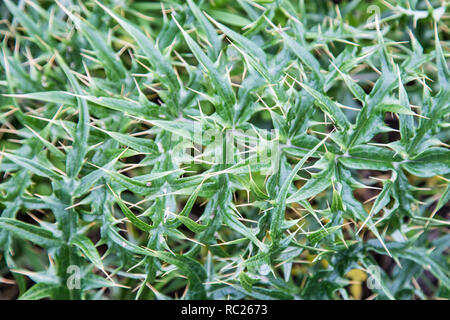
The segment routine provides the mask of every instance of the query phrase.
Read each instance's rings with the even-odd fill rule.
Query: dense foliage
[[[450,285],[448,251],[450,242],[448,215],[450,164],[448,37],[449,2],[433,0],[340,1],[236,0],[138,2],[121,0],[95,1],[4,0],[0,5],[1,24],[0,87],[0,297],[30,299],[244,299],[407,299],[448,298]]]

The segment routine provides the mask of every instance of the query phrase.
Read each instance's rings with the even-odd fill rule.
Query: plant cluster
[[[95,1],[4,0],[1,4],[0,109],[0,294],[13,286],[21,299],[347,299],[371,298],[382,299],[448,298],[450,285],[448,251],[450,242],[448,214],[450,168],[449,129],[450,99],[448,57],[448,1],[339,1],[239,0],[138,2],[119,0]]]

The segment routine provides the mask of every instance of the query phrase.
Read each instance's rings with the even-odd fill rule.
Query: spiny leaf
[[[32,225],[15,219],[10,218],[0,217],[0,227],[3,229],[13,233],[17,237],[31,242],[43,247],[53,247],[57,246],[61,244],[61,242],[52,232],[37,226]]]
[[[40,300],[40,299],[52,297],[55,291],[58,287],[58,284],[46,283],[42,282],[34,285],[18,298],[21,300]]]
[[[115,192],[111,189],[111,191],[113,194],[116,201],[124,214],[132,224],[143,231],[148,231],[152,229],[153,229],[153,227],[144,222],[140,219],[134,215],[134,214],[123,202]]]
[[[87,237],[83,235],[79,234],[72,238],[71,242],[80,249],[83,253],[98,269],[102,270],[105,268],[104,267],[98,252],[91,240]]]
[[[142,31],[124,19],[123,19],[116,14],[105,6],[97,1],[95,2],[101,7],[123,27],[136,41],[139,45],[140,49],[148,56],[152,65],[156,70],[158,75],[161,79],[162,82],[166,83],[171,90],[175,92],[180,88],[176,75],[167,59],[164,58],[159,50],[155,46],[152,40],[147,37]]]
[[[84,157],[87,151],[89,132],[89,127],[88,123],[89,119],[89,111],[88,106],[85,100],[78,98],[77,99],[79,110],[79,117],[72,147],[68,153],[66,163],[69,178],[74,178],[79,172],[83,164]],[[81,94],[81,88],[65,62],[58,52],[55,52],[56,59],[63,70],[71,85],[76,94]]]
[[[188,45],[191,49],[193,53],[205,70],[210,75],[212,83],[221,99],[221,101],[217,106],[217,112],[223,119],[229,123],[233,121],[234,112],[234,107],[236,100],[234,93],[229,82],[219,72],[216,68],[213,63],[205,54],[198,45],[189,35],[178,23],[174,17],[173,19],[177,24],[183,35]]]

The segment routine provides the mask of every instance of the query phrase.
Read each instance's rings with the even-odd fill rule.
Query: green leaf
[[[265,250],[265,245],[256,237],[254,233],[241,222],[237,219],[235,215],[231,210],[228,210],[222,213],[223,221],[228,227],[242,235],[246,237],[251,241],[258,247],[263,250]]]
[[[207,229],[208,225],[202,225],[198,223],[187,217],[179,215],[176,215],[176,218],[181,222],[190,230],[195,233],[198,233],[203,231]]]
[[[14,3],[9,0],[5,0],[4,2],[8,9],[14,16],[16,18],[20,21],[21,25],[25,27],[28,32],[33,35],[34,42],[42,48],[46,47],[39,41],[36,39],[40,38],[42,39],[47,38],[40,27],[24,12],[25,11],[14,4]]]
[[[213,57],[216,58],[218,57],[221,47],[221,41],[213,27],[210,23],[205,17],[198,7],[192,0],[188,0],[187,2],[192,12],[197,20],[201,23],[202,27],[204,30],[212,47]]]
[[[341,229],[343,227],[341,226],[330,226],[332,227],[328,227],[322,228],[318,230],[307,235],[307,238],[309,242],[313,245],[317,244],[318,243],[324,238],[329,235]]]
[[[62,178],[61,176],[37,161],[32,160],[16,155],[11,154],[9,153],[1,152],[0,154],[4,156],[12,161],[18,165],[31,171],[35,174],[40,176],[58,180]]]
[[[371,218],[381,210],[390,202],[392,190],[393,188],[393,182],[390,180],[384,181],[384,185],[382,190],[377,197],[373,205],[369,214],[364,222],[358,231],[359,234],[359,232],[366,224]]]
[[[240,45],[242,49],[248,53],[255,59],[257,63],[264,65],[266,64],[266,56],[263,50],[255,43],[245,37],[214,20],[211,18],[209,19],[226,35],[235,41]]]
[[[88,148],[89,126],[89,111],[88,106],[85,100],[78,98],[77,99],[79,109],[78,116],[78,121],[72,147],[69,151],[67,156],[66,165],[69,177],[73,178],[77,176],[83,164],[84,157]],[[81,89],[76,79],[63,59],[58,52],[55,52],[57,62],[62,68],[72,87],[76,94],[81,94]]]
[[[429,270],[436,278],[440,280],[445,287],[450,288],[450,280],[446,268],[440,264],[431,256],[429,252],[423,248],[417,247],[412,248],[400,248],[396,249],[391,247],[392,254],[401,258],[413,261],[421,266],[426,270]],[[376,251],[379,251],[374,248]]]
[[[446,204],[450,201],[450,184],[447,184],[447,186],[444,192],[440,198],[434,210],[434,212],[436,212],[440,210]]]
[[[44,91],[42,92],[35,92],[20,94],[11,94],[6,96],[9,96],[19,98],[37,100],[42,101],[49,102],[61,105],[61,104],[76,105],[77,103],[76,97],[67,92],[61,91]]]
[[[175,73],[169,61],[163,57],[160,51],[155,46],[152,40],[148,37],[139,29],[124,19],[120,17],[101,3],[97,1],[95,2],[120,24],[135,40],[138,44],[139,48],[146,54],[150,62],[155,69],[158,77],[162,82],[167,84],[171,91],[176,92],[180,87]]]
[[[450,150],[443,148],[430,148],[404,163],[402,163],[402,167],[408,171],[412,174],[421,177],[430,177],[438,175],[444,175],[450,173]]]
[[[394,167],[392,162],[401,160],[394,152],[390,150],[385,148],[367,145],[360,145],[349,149],[349,157],[339,157],[338,160],[344,165],[352,169],[386,170],[392,170]]]
[[[101,97],[78,95],[79,98],[99,105],[113,110],[124,112],[137,117],[152,118],[161,111],[161,108],[157,108],[154,104],[150,103],[150,107],[138,103],[138,102],[122,99],[107,97]]]
[[[134,215],[134,214],[119,197],[115,192],[111,190],[116,201],[121,209],[123,213],[128,219],[131,223],[141,230],[144,231],[149,231],[155,228],[151,226],[144,222]]]
[[[9,231],[19,238],[30,241],[31,242],[42,247],[56,247],[60,245],[61,241],[50,231],[37,226],[32,225],[15,219],[9,218],[0,217],[0,227],[5,230]]]
[[[48,283],[41,282],[34,285],[19,297],[19,300],[39,300],[45,298],[49,298],[53,297],[54,294],[56,289],[58,289],[59,285],[58,284]]]
[[[202,265],[197,261],[189,257],[181,255],[173,255],[173,254],[160,251],[157,251],[153,254],[160,259],[166,262],[174,265],[184,272],[187,276],[190,282],[189,299],[204,299],[206,295],[205,289],[203,283],[206,279],[206,272]]]
[[[236,14],[231,13],[224,11],[216,10],[210,9],[212,10],[208,10],[208,11],[212,16],[218,20],[231,25],[238,27],[243,27],[248,25],[252,22],[246,18]]]
[[[311,179],[309,179],[305,185],[304,185],[286,200],[287,204],[288,203],[298,202],[302,200],[308,199],[314,196],[328,188],[331,184],[333,175],[334,174],[334,170],[333,166],[325,169],[319,173],[313,175]]]
[[[83,253],[94,265],[96,267],[101,270],[105,269],[104,268],[104,267],[99,254],[97,250],[91,240],[87,237],[83,235],[79,234],[78,234],[71,239],[71,243],[79,248]]]
[[[286,199],[289,187],[298,171],[304,164],[314,153],[329,137],[329,134],[306,154],[296,165],[286,178],[282,185],[278,195],[276,199],[275,207],[272,220],[270,227],[270,233],[273,239],[274,245],[278,245],[280,239],[283,231],[281,227],[285,217]]]
[[[117,57],[112,49],[108,45],[106,40],[103,35],[87,22],[73,13],[62,5],[61,3],[57,2],[59,6],[60,6],[86,38],[94,49],[100,61],[103,65],[106,71],[108,76],[111,80],[116,81],[123,80],[126,76],[126,71],[120,60]]]
[[[221,102],[216,106],[217,112],[226,122],[231,123],[233,122],[234,112],[233,112],[236,101],[235,96],[230,84],[226,78],[221,75],[212,62],[202,50],[199,46],[189,35],[178,23],[176,19],[173,17],[174,20],[177,24],[183,35],[186,42],[201,65],[211,78],[212,83],[220,98]]]
[[[141,138],[134,137],[127,135],[115,132],[103,130],[101,128],[101,131],[107,134],[112,138],[120,143],[137,151],[148,154],[158,154],[159,150],[157,146],[153,140]]]
[[[148,182],[143,182],[136,179],[133,179],[126,176],[110,170],[105,170],[105,171],[112,179],[116,181],[125,188],[131,191],[140,195],[148,195],[152,193],[158,191],[153,188],[149,186]]]
[[[299,82],[303,89],[304,89],[312,96],[313,96],[318,105],[323,111],[325,113],[330,116],[333,121],[340,127],[345,130],[348,130],[350,127],[350,123],[345,115],[340,109],[335,102],[334,102],[329,98],[307,85]]]
[[[252,288],[253,284],[257,283],[259,279],[255,279],[251,277],[245,272],[241,272],[239,275],[239,280],[241,285],[246,291],[251,292],[252,292]]]
[[[289,36],[283,32],[281,34],[286,45],[291,49],[292,53],[296,55],[304,65],[311,69],[315,74],[318,79],[322,79],[323,77],[320,72],[320,65],[316,58],[309,52],[309,50]]]
[[[406,115],[416,115],[409,107],[399,104],[381,104],[379,107],[380,110],[386,112],[391,112]]]

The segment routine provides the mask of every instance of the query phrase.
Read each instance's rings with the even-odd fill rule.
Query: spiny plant
[[[25,299],[350,299],[422,299],[450,297],[448,211],[450,168],[449,133],[448,1],[339,1],[240,0],[136,2],[132,1],[4,0],[0,5],[1,19],[0,96],[0,213],[0,296]],[[227,154],[227,161],[214,161],[214,156]],[[5,295],[10,287],[17,288],[17,294]],[[267,153],[269,161],[260,160]]]

